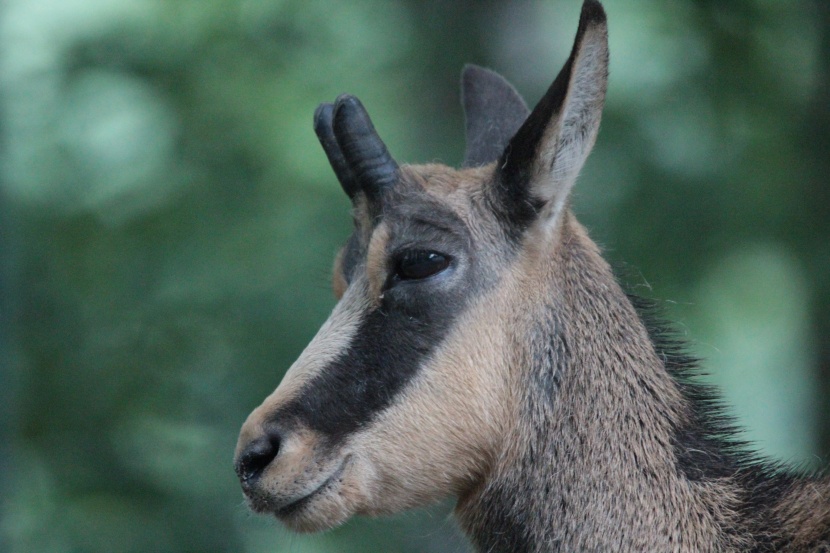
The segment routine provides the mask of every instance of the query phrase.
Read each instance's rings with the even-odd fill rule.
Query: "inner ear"
[[[510,219],[525,225],[539,216],[547,220],[556,220],[563,209],[575,180],[596,140],[607,86],[608,62],[607,25],[604,10],[596,0],[586,0],[583,5],[579,25],[572,52],[555,80],[504,150],[499,161],[496,187],[497,201],[507,212]]]

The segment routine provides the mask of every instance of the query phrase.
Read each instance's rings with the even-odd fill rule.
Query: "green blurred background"
[[[328,274],[333,255],[350,231],[349,205],[311,131],[315,105],[346,91],[360,96],[399,161],[459,163],[463,150],[463,121],[458,98],[458,74],[465,61],[492,67],[508,77],[533,105],[568,55],[580,8],[578,0],[512,2],[215,0],[6,0],[0,9],[0,427],[0,552],[174,552],[467,551],[444,505],[379,521],[359,520],[320,536],[294,536],[271,520],[248,514],[230,464],[237,432],[246,415],[269,393],[333,307]],[[819,467],[830,455],[830,144],[830,9],[827,0],[630,0],[607,0],[612,58],[608,103],[598,143],[575,192],[573,207],[615,264],[625,263],[635,292],[664,300],[670,318],[690,340],[758,448],[777,459]]]

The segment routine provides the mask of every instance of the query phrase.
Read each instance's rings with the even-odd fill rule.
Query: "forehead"
[[[493,165],[456,170],[439,164],[405,166],[401,168],[402,189],[420,189],[433,199],[440,202],[459,214],[469,213],[481,197],[483,189],[492,180]]]
[[[355,206],[355,219],[365,238],[369,237],[380,220],[396,235],[409,230],[455,233],[467,232],[474,236],[481,233],[482,226],[486,228],[492,219],[483,204],[483,190],[492,177],[492,166],[457,170],[439,164],[401,166],[398,185],[394,189],[387,191],[379,205],[370,206],[363,202]]]

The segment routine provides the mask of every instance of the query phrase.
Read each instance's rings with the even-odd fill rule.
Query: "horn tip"
[[[354,113],[364,111],[366,110],[358,98],[350,94],[341,94],[336,99],[334,103],[333,111],[335,119],[339,118],[338,114],[345,111],[347,113]]]
[[[316,109],[314,113],[314,129],[319,133],[321,127],[330,126],[331,124],[333,113],[333,104],[329,103],[321,103]]]

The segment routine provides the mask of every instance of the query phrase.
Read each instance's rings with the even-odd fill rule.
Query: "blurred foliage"
[[[244,418],[273,388],[334,305],[328,282],[331,257],[349,232],[348,202],[334,179],[310,127],[315,106],[347,90],[361,97],[398,160],[459,162],[464,145],[456,79],[465,61],[490,66],[509,77],[532,103],[550,82],[569,51],[579,11],[579,1],[480,2],[229,0],[6,0],[0,13],[0,286],[0,498],[0,550],[14,552],[463,551],[465,546],[447,515],[449,504],[380,521],[358,520],[323,536],[294,536],[271,521],[247,514],[230,464],[237,433]],[[575,192],[574,208],[615,263],[626,262],[636,292],[673,300],[667,310],[693,342],[760,449],[777,458],[812,464],[830,453],[830,184],[830,9],[825,0],[731,2],[727,0],[608,2],[612,58],[608,104],[600,140]]]

